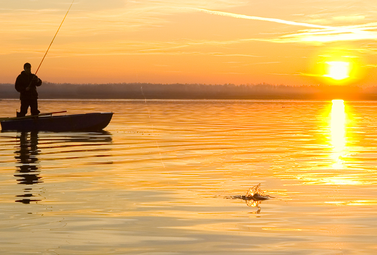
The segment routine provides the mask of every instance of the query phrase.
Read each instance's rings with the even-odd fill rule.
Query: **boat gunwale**
[[[8,117],[0,118],[0,122],[2,122],[7,121],[5,122],[12,121],[20,121],[32,119],[45,118],[50,118],[67,117],[71,117],[79,115],[83,115],[100,114],[113,114],[113,112],[95,112],[91,113],[74,114],[56,115],[48,115],[44,114],[38,115],[31,115],[20,117]]]

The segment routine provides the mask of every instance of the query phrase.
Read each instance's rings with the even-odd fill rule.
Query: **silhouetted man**
[[[21,117],[25,116],[28,110],[30,105],[32,115],[37,115],[41,112],[38,109],[38,94],[36,88],[37,86],[41,86],[42,82],[36,75],[31,73],[31,63],[24,63],[24,71],[17,77],[15,85],[15,89],[20,93],[21,107],[20,112],[17,112],[17,117]]]

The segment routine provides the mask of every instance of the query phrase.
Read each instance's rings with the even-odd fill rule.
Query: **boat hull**
[[[111,120],[113,113],[88,113],[84,114],[63,115],[57,116],[32,116],[25,118],[14,118],[7,120],[1,120],[2,131],[49,131],[56,132],[79,131],[99,131],[103,129],[108,125]]]

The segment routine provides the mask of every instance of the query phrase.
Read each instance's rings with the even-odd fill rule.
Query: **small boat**
[[[0,120],[2,128],[2,131],[20,131],[24,132],[33,131],[48,131],[57,132],[80,131],[99,131],[103,129],[108,125],[111,120],[113,113],[111,112],[106,112],[104,113],[91,113],[81,114],[59,115],[51,116],[55,113],[47,113],[36,115],[32,115],[23,117],[7,118],[1,118]],[[57,113],[62,113],[60,112],[54,112]]]

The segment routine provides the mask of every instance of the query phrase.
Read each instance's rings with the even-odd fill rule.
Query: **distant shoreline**
[[[281,99],[294,100],[328,100],[336,98],[340,98],[346,100],[377,100],[377,87],[372,87],[364,88],[357,86],[327,86],[323,85],[311,86],[297,86],[275,85],[264,84],[242,85],[227,84],[217,85],[195,84],[161,84],[139,83],[120,83],[98,84],[59,84],[46,82],[38,89],[39,99],[226,99],[235,100],[250,99],[273,100]],[[0,84],[0,98],[5,99],[19,99],[19,94],[14,88],[14,84]]]

